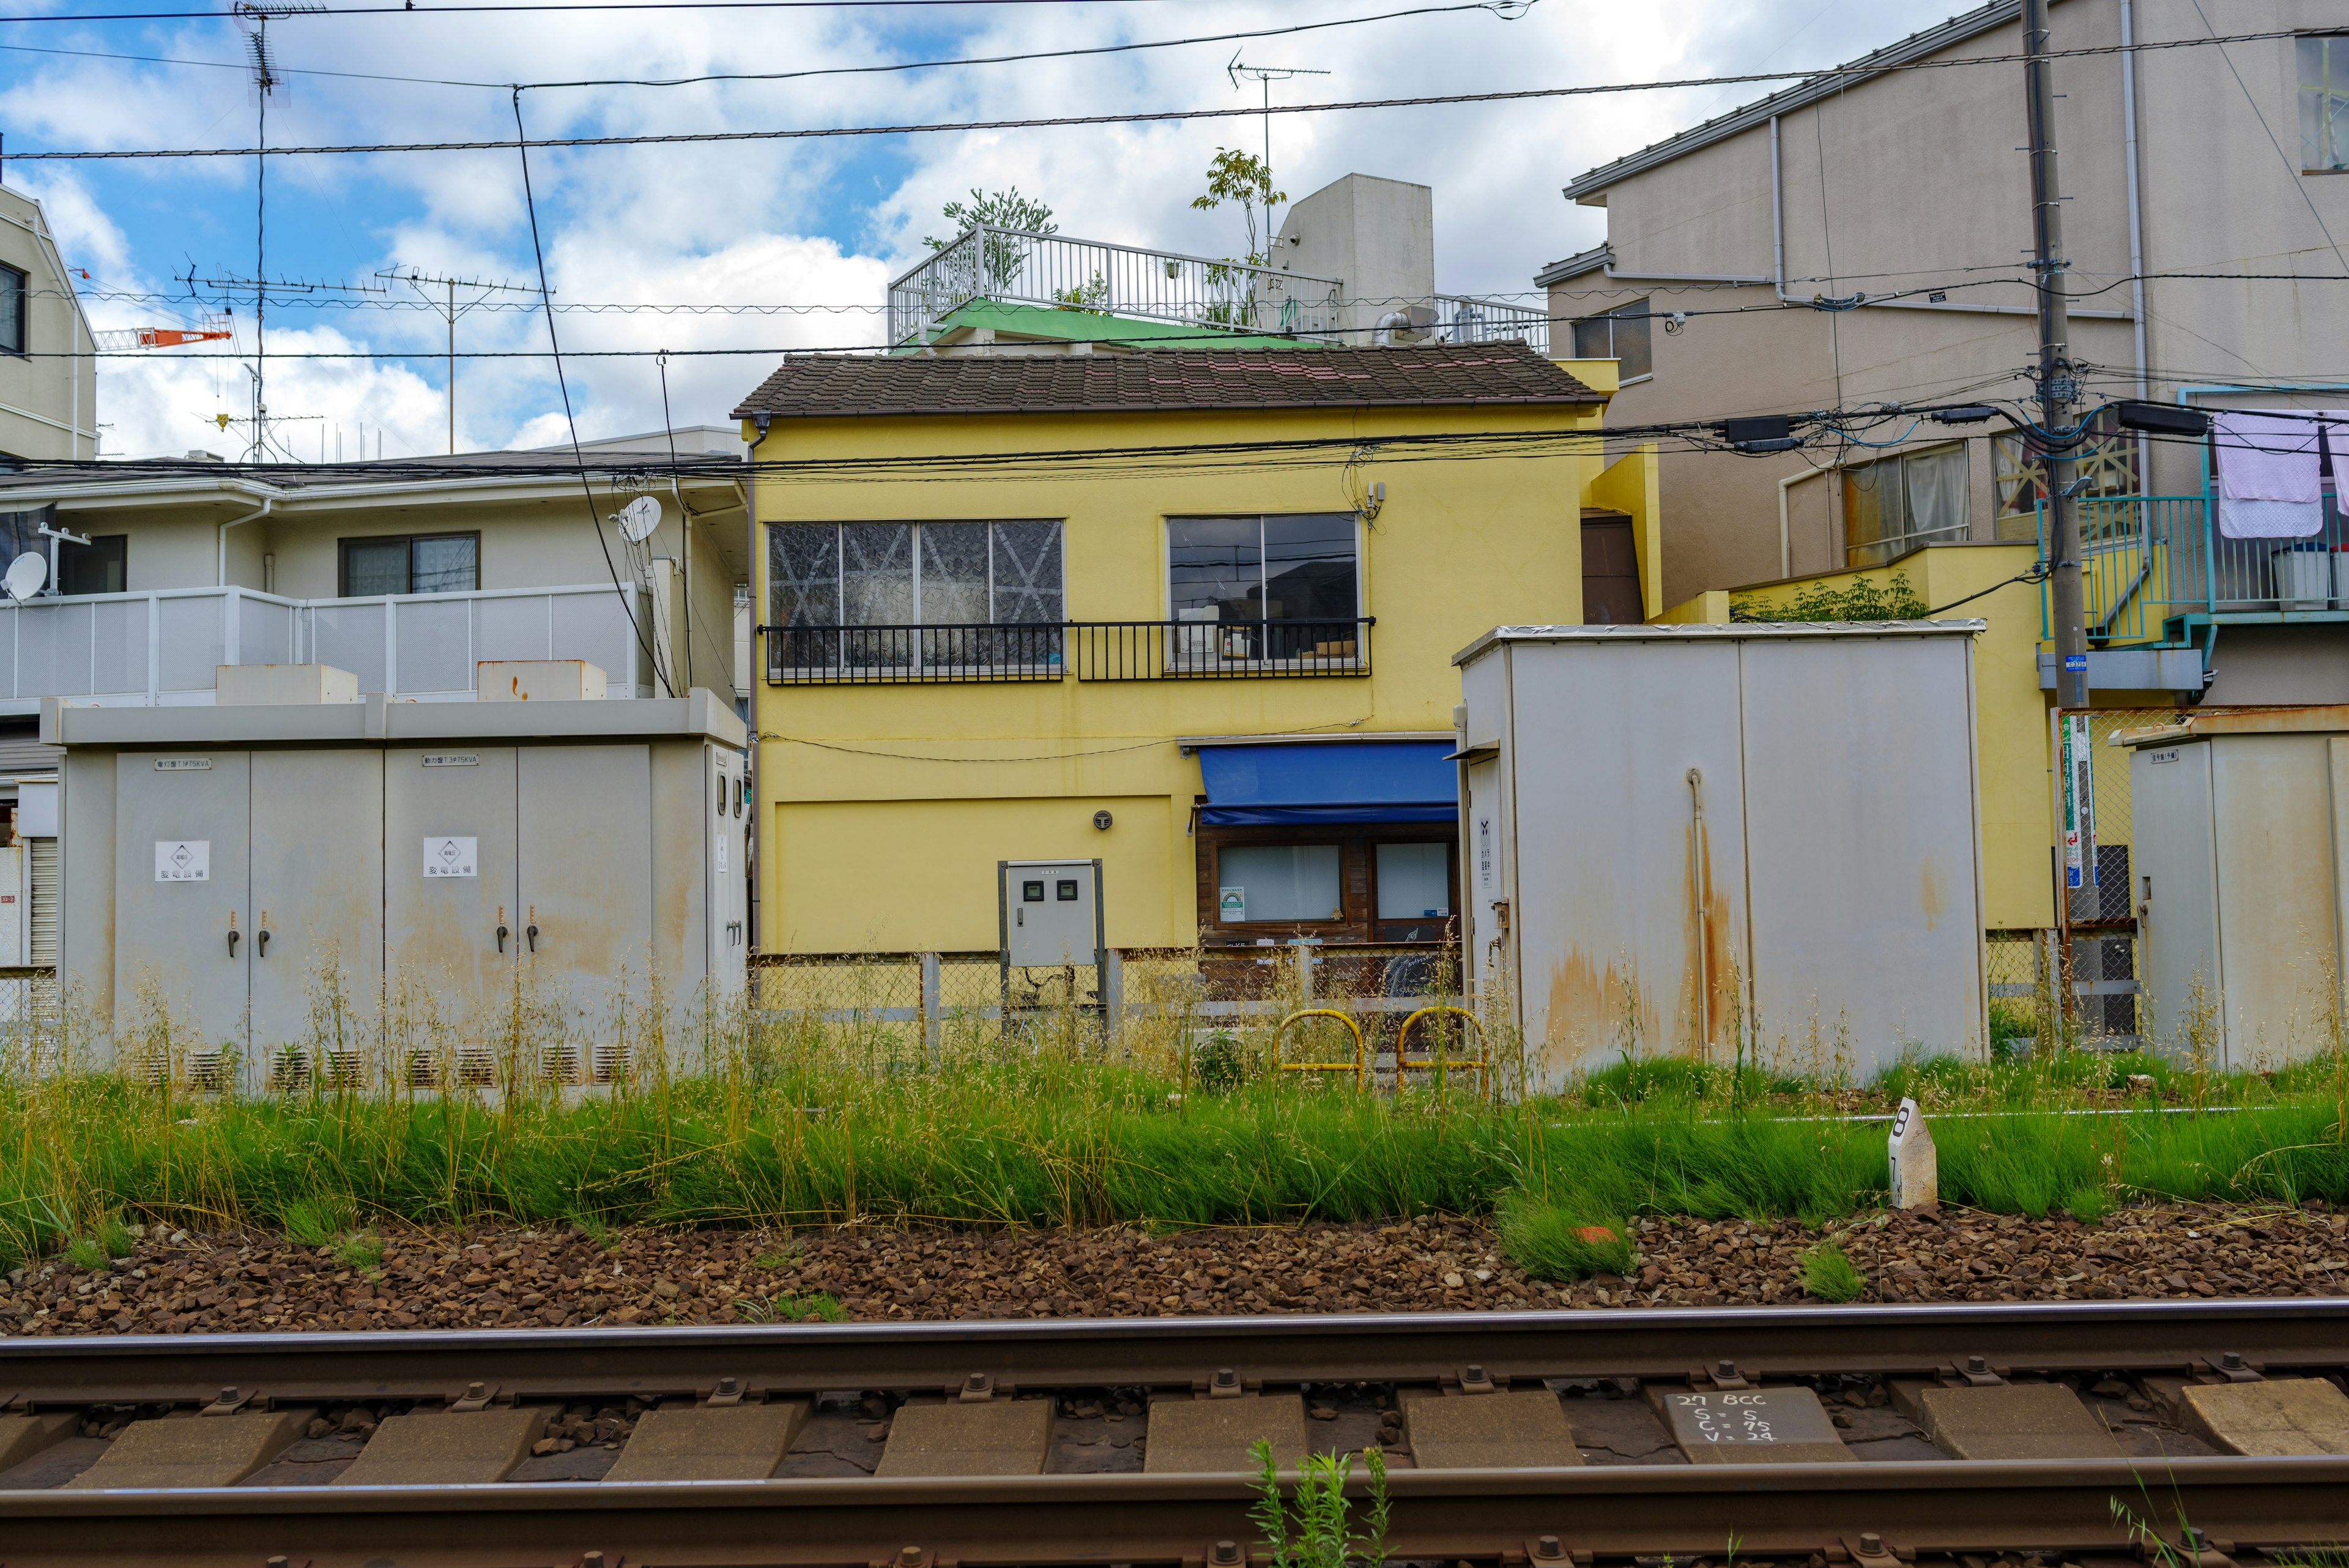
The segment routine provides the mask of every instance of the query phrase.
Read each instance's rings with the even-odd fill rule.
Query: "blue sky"
[[[1259,120],[533,153],[532,170],[551,279],[566,303],[792,306],[792,315],[562,314],[565,348],[819,348],[875,343],[885,281],[916,256],[943,202],[969,188],[1014,185],[1052,205],[1064,234],[1219,255],[1240,249],[1236,217],[1188,208],[1218,144],[1259,145]],[[507,90],[305,74],[305,70],[494,83],[789,70],[1192,36],[1402,10],[1407,0],[1071,0],[1067,3],[887,9],[283,17],[267,30],[284,79],[267,104],[272,144],[490,139],[512,135]],[[1361,25],[1237,45],[1247,60],[1329,70],[1273,88],[1289,102],[1642,79],[1833,64],[1942,17],[1947,0],[1661,0],[1609,8],[1541,0],[1514,21],[1483,9]],[[1439,287],[1457,294],[1527,292],[1534,269],[1600,237],[1600,213],[1566,205],[1557,189],[1575,173],[1756,95],[1737,88],[1278,119],[1271,132],[1278,182],[1294,196],[1355,171],[1433,185]],[[1228,42],[1081,59],[771,83],[533,88],[523,99],[533,136],[947,120],[1235,104]],[[258,101],[240,28],[227,21],[0,23],[0,128],[10,149],[251,145]],[[266,262],[271,275],[364,285],[388,267],[534,283],[529,230],[512,151],[272,160]],[[71,264],[91,273],[89,311],[98,326],[171,325],[198,315],[176,277],[252,274],[255,248],[253,159],[7,166],[8,182],[42,198]],[[437,316],[384,306],[400,289],[356,310],[272,306],[270,347],[359,355],[270,368],[272,411],[318,417],[285,427],[287,445],[311,458],[340,431],[352,456],[362,423],[389,456],[445,447],[443,367],[392,351],[431,349],[446,334]],[[165,353],[102,368],[100,416],[115,454],[222,447],[211,413],[243,411],[243,372]],[[534,361],[460,362],[457,441],[464,448],[547,443],[564,433],[553,378]],[[576,361],[571,384],[584,435],[660,427],[660,381],[650,359]],[[672,360],[667,383],[676,423],[719,423],[769,364],[748,357]],[[466,317],[460,348],[543,348],[543,319],[509,310]],[[229,68],[26,52],[28,47],[210,61]],[[236,345],[250,347],[249,298]]]

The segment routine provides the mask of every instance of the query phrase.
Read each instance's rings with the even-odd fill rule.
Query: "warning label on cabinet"
[[[422,875],[426,877],[477,877],[477,836],[428,836],[423,839]]]
[[[209,880],[209,841],[157,841],[155,845],[155,879],[159,882],[202,882]]]

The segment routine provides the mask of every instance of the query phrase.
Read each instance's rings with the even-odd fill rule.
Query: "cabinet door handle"
[[[534,953],[535,950],[535,941],[539,932],[539,928],[534,921],[525,927],[525,931],[529,950]]]
[[[504,943],[510,935],[510,929],[505,924],[502,923],[496,927],[497,950],[502,954],[504,950]]]
[[[267,948],[272,933],[265,926],[256,930],[257,957],[265,958]]]
[[[240,937],[239,931],[232,926],[226,935],[228,955],[233,959],[235,958],[237,946]]]

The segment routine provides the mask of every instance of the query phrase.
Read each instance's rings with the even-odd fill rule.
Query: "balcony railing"
[[[324,662],[357,674],[360,690],[420,700],[461,700],[474,696],[479,660],[581,659],[605,670],[612,696],[653,695],[653,677],[629,617],[650,630],[647,595],[631,584],[626,601],[610,585],[303,601],[231,587],[48,598],[16,604],[0,601],[0,711],[31,712],[44,696],[120,705],[206,704],[212,700],[217,665]]]
[[[2319,533],[2305,538],[2230,538],[2214,526],[2210,504],[2202,496],[2087,497],[2078,501],[2085,614],[2092,643],[2122,644],[2160,639],[2172,618],[2196,615],[2334,616],[2349,607],[2349,526],[2329,503]],[[2043,636],[2052,636],[2046,588],[2043,587]],[[2044,557],[2047,520],[2043,504],[2037,522]]]
[[[1549,314],[1547,306],[1526,306],[1471,297],[1438,295],[1434,302],[1436,321],[1433,329],[1444,342],[1462,344],[1514,340],[1522,340],[1537,352],[1547,356],[1549,341]]]
[[[843,685],[1055,681],[1070,676],[1092,682],[1178,679],[1274,679],[1369,674],[1373,617],[1342,620],[1214,622],[1193,620],[843,627],[762,627],[769,683],[780,685]]]
[[[891,282],[887,299],[887,340],[891,346],[926,342],[947,316],[975,299],[1241,332],[1268,332],[1311,337],[1330,334],[1340,326],[1339,282],[1233,262],[1031,233],[978,226]]]

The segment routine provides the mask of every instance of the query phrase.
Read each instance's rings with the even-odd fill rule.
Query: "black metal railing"
[[[1080,680],[1123,680],[1202,678],[1253,679],[1367,675],[1373,617],[1341,620],[1172,621],[1085,622],[1071,624],[1071,660]]]
[[[761,626],[769,683],[783,685],[1056,681],[1071,673],[1087,681],[1199,678],[1287,678],[1368,674],[1372,617],[1341,620],[1215,622],[1188,620],[896,626]]]
[[[1057,623],[760,628],[766,639],[767,680],[774,684],[843,684],[1056,681],[1065,675],[1066,627]]]

